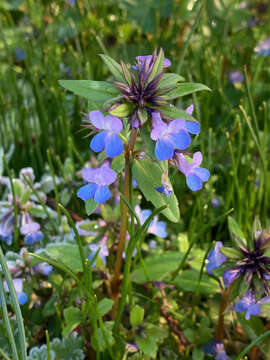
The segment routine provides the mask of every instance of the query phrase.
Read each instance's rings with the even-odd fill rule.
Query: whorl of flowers
[[[100,84],[101,92],[106,91],[107,85],[110,92],[118,96],[105,101],[102,108],[90,111],[83,126],[90,129],[95,134],[90,143],[90,148],[96,153],[104,151],[107,157],[100,168],[83,170],[82,174],[83,180],[89,183],[79,189],[77,196],[86,201],[91,199],[97,204],[102,204],[110,198],[109,186],[117,179],[117,174],[111,167],[113,158],[121,155],[125,148],[129,150],[129,144],[133,143],[133,150],[139,139],[140,132],[144,132],[149,139],[148,143],[153,144],[155,156],[158,161],[170,160],[169,164],[177,167],[186,177],[186,183],[191,190],[196,191],[201,189],[203,182],[207,181],[210,175],[208,170],[200,166],[202,159],[202,155],[199,151],[193,155],[186,150],[191,143],[191,134],[196,135],[200,133],[200,124],[192,117],[193,105],[189,106],[186,110],[181,110],[170,104],[170,100],[196,91],[209,89],[201,84],[185,84],[185,90],[179,82],[184,79],[176,74],[165,73],[165,69],[171,65],[170,61],[164,57],[162,48],[159,53],[155,50],[152,55],[142,56],[137,56],[134,66],[127,65],[122,60],[119,64],[106,55],[101,55],[105,63],[109,68],[116,80],[111,83]],[[168,172],[160,179],[161,185],[154,188],[164,196],[170,196],[173,191],[168,179]],[[137,154],[143,154],[144,159],[149,156],[149,149],[145,151],[136,149]],[[62,85],[77,93],[70,85],[62,81]],[[93,91],[99,88],[99,82],[93,82]],[[166,181],[162,180],[167,177]]]
[[[266,303],[270,302],[270,288],[269,284],[270,278],[270,232],[262,230],[254,231],[253,237],[249,243],[244,238],[240,229],[237,234],[231,233],[237,246],[233,248],[224,247],[222,242],[217,242],[214,249],[210,251],[208,258],[207,270],[210,275],[216,270],[223,273],[223,280],[225,287],[234,286],[238,287],[238,291],[239,299],[236,303],[234,309],[238,312],[246,311],[246,319],[249,319],[251,315],[257,316],[261,314],[261,306]]]

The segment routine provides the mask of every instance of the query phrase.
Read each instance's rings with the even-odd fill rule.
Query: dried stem
[[[223,340],[224,332],[224,315],[232,289],[233,283],[231,283],[227,290],[226,289],[223,293],[222,300],[220,304],[219,313],[219,317],[218,324],[216,332],[216,338],[221,341]]]

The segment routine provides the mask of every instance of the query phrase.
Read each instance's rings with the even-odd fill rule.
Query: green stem
[[[243,359],[243,358],[258,342],[262,340],[266,337],[270,335],[270,330],[267,331],[259,336],[254,340],[246,347],[245,348],[235,359],[235,360],[239,360]]]
[[[56,202],[58,205],[59,201],[59,195],[58,188],[56,182],[54,167],[52,162],[51,153],[51,152],[48,148],[47,152],[47,156],[50,169],[52,176],[53,183],[54,187]],[[58,225],[60,225],[61,221],[61,215],[60,210],[57,206],[58,221]]]
[[[11,325],[9,319],[8,312],[6,304],[4,292],[3,287],[3,282],[2,275],[0,272],[0,296],[3,314],[4,322],[7,330],[8,336],[12,351],[12,355],[14,359],[15,360],[19,360],[18,354],[15,341],[11,327]]]

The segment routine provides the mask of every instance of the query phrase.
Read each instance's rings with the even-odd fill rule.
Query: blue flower
[[[162,221],[158,221],[158,217],[156,215],[151,222],[148,228],[148,230],[147,232],[160,237],[164,239],[167,235],[166,227],[166,223]],[[135,211],[138,216],[141,223],[142,224],[144,223],[151,214],[152,213],[151,210],[147,209],[143,210],[142,211],[139,205],[136,205],[135,207]]]
[[[172,193],[172,187],[170,183],[169,182],[168,176],[168,172],[163,172],[161,180],[162,186],[156,187],[155,186],[155,190],[156,190],[162,194],[166,196],[170,196]]]
[[[268,56],[270,53],[270,38],[266,38],[257,45],[254,50],[255,54],[258,55]]]
[[[240,312],[246,312],[245,316],[246,320],[249,320],[251,315],[255,316],[259,316],[261,311],[261,305],[270,302],[270,296],[267,296],[263,298],[257,302],[255,293],[254,293],[250,290],[248,290],[246,294],[236,303],[234,307],[235,311]]]
[[[0,216],[0,239],[1,239],[9,245],[11,245],[13,237],[12,236],[14,229],[14,217],[11,210],[9,210]]]
[[[233,267],[235,268],[228,269],[224,271],[223,276],[223,281],[226,288],[241,275],[242,272],[240,268],[238,267]]]
[[[33,221],[28,213],[24,213],[22,219],[22,225],[20,229],[21,234],[25,235],[24,242],[27,245],[32,245],[41,241],[44,237],[43,233],[39,231],[40,227],[38,223]]]
[[[227,259],[227,257],[223,255],[220,251],[220,247],[221,249],[223,247],[223,243],[220,241],[218,242],[216,242],[215,249],[210,251],[207,257],[207,258],[209,261],[206,267],[208,273],[211,274],[212,274],[212,270],[214,270],[220,267]]]
[[[134,66],[131,67],[135,69],[136,70],[143,70],[144,66],[146,69],[150,69],[153,65],[153,60],[152,62],[153,56],[151,55],[147,55],[145,56],[137,56],[136,59],[138,63],[138,65]],[[169,59],[165,58],[164,57],[164,62],[163,67],[165,68],[171,66],[171,62]]]
[[[122,121],[118,118],[114,116],[109,115],[105,116],[100,111],[96,110],[89,113],[89,118],[92,124],[98,129],[103,131],[94,136],[90,143],[90,147],[93,151],[98,152],[105,150],[106,155],[109,157],[113,157],[117,156],[121,154],[123,150],[123,144],[120,138],[117,134],[119,134],[123,128]]]
[[[78,190],[77,195],[80,198],[85,201],[93,198],[98,203],[105,203],[109,199],[111,194],[108,185],[112,184],[116,179],[117,175],[114,170],[112,170],[107,164],[103,164],[100,168],[94,169],[87,168],[82,170],[82,176],[84,180],[90,183],[90,184],[85,185]]]
[[[52,266],[44,262],[42,262],[40,263],[32,269],[34,270],[34,271],[46,276],[47,276],[51,273],[53,269]]]
[[[191,164],[187,161],[185,157],[182,153],[176,152],[175,155],[175,162],[180,171],[186,176],[186,182],[188,187],[193,191],[197,191],[202,189],[202,182],[207,182],[210,176],[210,172],[206,169],[199,166],[201,163],[203,158],[201,152],[195,152],[193,155],[193,163]]]
[[[190,135],[186,129],[184,119],[176,119],[168,124],[162,121],[160,114],[161,113],[155,112],[152,115],[153,125],[152,130],[150,135],[152,140],[156,141],[155,150],[155,154],[158,160],[167,160],[172,158],[174,154],[174,149],[185,150],[189,145],[191,141]]]
[[[18,301],[20,305],[24,305],[28,300],[28,298],[27,294],[23,292],[23,280],[20,278],[18,278],[13,280],[13,284],[17,295]],[[6,280],[4,280],[3,284],[5,292],[9,292],[9,289],[7,285]]]
[[[231,73],[230,71],[228,78],[229,76],[229,82],[232,84],[238,83],[242,83],[244,79],[244,75],[241,72],[237,71],[232,71]]]
[[[212,343],[207,344],[203,346],[203,349],[206,354],[215,356],[215,360],[231,360],[231,358],[227,355],[225,350],[224,345],[222,342],[215,340],[213,340]]]

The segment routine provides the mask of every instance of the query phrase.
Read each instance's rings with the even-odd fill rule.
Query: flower
[[[207,257],[207,258],[209,261],[206,267],[208,273],[211,274],[212,274],[212,270],[214,270],[220,267],[227,259],[227,257],[223,255],[220,251],[220,247],[221,249],[223,247],[223,243],[221,241],[217,241],[215,245],[215,249],[210,251]]]
[[[25,235],[24,242],[27,245],[32,245],[35,243],[40,242],[43,238],[44,237],[43,233],[39,231],[40,227],[38,223],[33,221],[28,213],[24,213],[22,217],[22,225],[20,229],[21,234]]]
[[[167,160],[173,157],[175,148],[181,150],[185,150],[189,145],[191,141],[190,136],[185,128],[185,119],[176,119],[168,124],[162,121],[160,114],[161,113],[155,112],[152,113],[153,127],[150,135],[152,140],[156,141],[155,150],[155,154],[158,160]]]
[[[0,216],[0,239],[1,239],[7,243],[9,245],[13,244],[12,243],[12,236],[14,229],[14,217],[11,210],[10,209]]]
[[[90,251],[91,249],[91,255],[89,256],[89,260],[91,261],[95,255],[98,250],[99,250],[98,255],[106,265],[106,258],[109,254],[107,244],[108,237],[105,235],[97,242],[99,243],[91,244],[89,246]],[[95,263],[92,264],[95,265]]]
[[[175,152],[175,162],[180,171],[186,176],[186,182],[188,187],[193,191],[197,191],[202,189],[202,182],[207,182],[210,176],[210,172],[206,169],[198,166],[202,163],[203,158],[201,152],[195,152],[193,155],[193,163],[190,164],[182,153],[178,152]]]
[[[232,84],[238,83],[242,83],[244,79],[244,77],[242,73],[238,71],[234,71],[230,72],[228,76],[229,78],[229,82]]]
[[[28,300],[28,298],[27,294],[23,292],[23,280],[20,278],[16,278],[18,279],[13,279],[13,283],[17,296],[18,300],[20,305],[24,305]],[[3,284],[5,292],[9,292],[9,289],[6,280],[4,280]]]
[[[168,175],[168,171],[166,171],[162,173],[161,181],[162,185],[163,186],[155,187],[155,191],[156,190],[162,194],[166,196],[170,196],[172,193],[172,187],[169,181]]]
[[[267,296],[256,302],[256,297],[255,293],[250,290],[248,290],[246,294],[236,303],[234,307],[235,311],[240,312],[246,312],[245,316],[246,320],[249,320],[251,315],[256,316],[260,315],[261,309],[261,305],[265,303],[269,303],[270,301],[270,296]]]
[[[94,110],[89,113],[89,118],[92,124],[98,129],[103,131],[94,136],[90,143],[90,147],[93,151],[98,152],[105,150],[106,155],[109,157],[113,157],[117,156],[121,154],[123,150],[123,144],[120,138],[117,134],[119,134],[123,128],[122,121],[118,118],[114,116],[110,115],[104,116],[99,110]]]
[[[47,276],[51,273],[53,269],[52,266],[44,262],[42,262],[40,263],[33,268],[34,271],[46,276]]]
[[[204,345],[203,348],[206,354],[215,356],[215,360],[231,360],[231,358],[227,355],[225,350],[224,345],[222,342],[215,340],[211,341],[213,342]]]
[[[258,55],[268,56],[270,53],[270,38],[266,38],[257,45],[254,50],[255,54]]]
[[[241,272],[241,268],[237,267],[229,269],[228,269],[224,271],[223,276],[223,281],[226,288],[241,275],[242,271]]]
[[[117,175],[114,170],[111,169],[107,164],[103,164],[100,168],[93,169],[87,168],[82,170],[82,176],[85,181],[90,182],[90,184],[85,185],[78,190],[77,195],[80,198],[85,201],[93,198],[98,203],[105,203],[109,199],[111,194],[108,185],[112,184],[116,179]]]
[[[153,55],[148,55],[144,56],[136,56],[137,64],[136,66],[133,66],[134,69],[142,71],[145,65],[150,68],[153,64],[154,60]],[[164,57],[164,62],[163,67],[166,68],[170,66],[171,66],[171,62],[169,59],[165,58]]]
[[[156,215],[151,222],[148,228],[148,230],[147,232],[160,237],[164,239],[167,235],[166,228],[166,223],[162,221],[158,221],[158,217]],[[144,223],[151,214],[152,213],[151,210],[147,209],[143,210],[142,211],[139,205],[136,205],[135,207],[135,211],[141,223],[141,225],[144,224]]]

